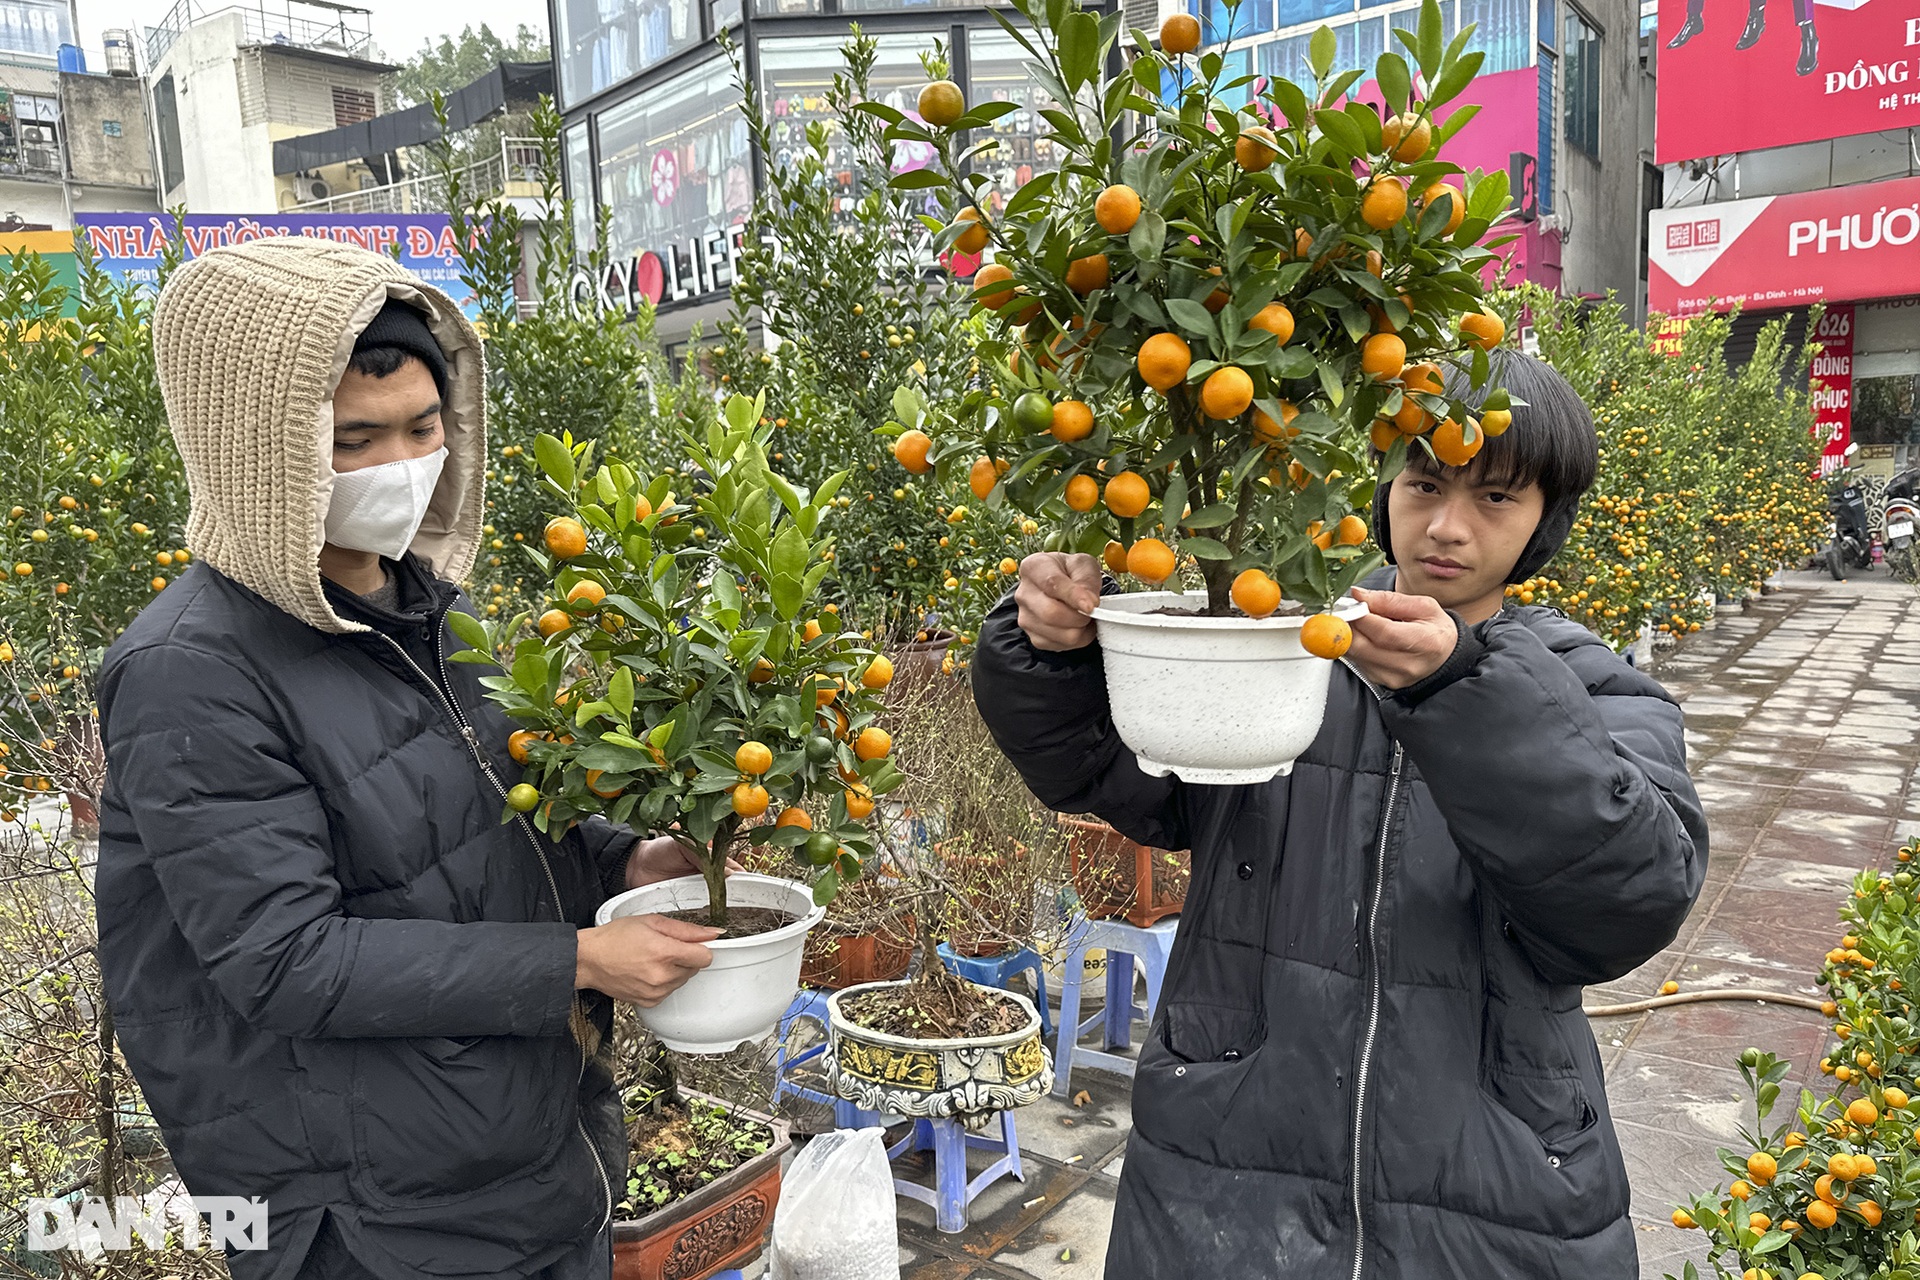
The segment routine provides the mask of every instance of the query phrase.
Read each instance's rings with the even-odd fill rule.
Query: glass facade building
[[[610,299],[649,297],[661,310],[663,331],[681,327],[668,317],[675,310],[725,299],[742,228],[768,164],[782,164],[804,146],[807,124],[830,118],[826,91],[843,65],[839,51],[853,21],[879,42],[871,83],[873,97],[910,111],[927,79],[919,57],[942,44],[970,101],[1011,101],[1021,106],[991,126],[998,146],[973,162],[993,179],[987,200],[1001,203],[1036,172],[1058,163],[1040,134],[1047,97],[1027,79],[1023,51],[977,0],[549,0],[568,191],[575,201],[574,231],[581,244],[591,243],[599,209],[609,216]],[[772,155],[755,155],[732,65],[714,42],[723,32],[731,39],[771,118]],[[852,201],[858,185],[851,158],[837,148],[828,157],[837,200]],[[893,157],[897,170],[927,162],[903,149]]]

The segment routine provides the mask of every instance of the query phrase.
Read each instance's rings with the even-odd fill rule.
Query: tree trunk
[[[727,850],[731,842],[723,833],[716,835],[702,859],[703,875],[709,891],[709,924],[724,931],[728,926],[727,880]]]

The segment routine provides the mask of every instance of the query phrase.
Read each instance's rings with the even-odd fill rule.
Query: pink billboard
[[[1920,5],[1914,0],[1658,0],[1659,68],[1656,91],[1656,161],[1662,164],[1851,135],[1920,126]]]

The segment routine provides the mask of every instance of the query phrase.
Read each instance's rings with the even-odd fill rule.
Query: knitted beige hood
[[[461,582],[475,561],[483,524],[486,457],[482,347],[475,330],[445,294],[410,275],[389,258],[360,248],[307,237],[272,237],[204,253],[175,271],[156,303],[153,324],[158,375],[173,434],[183,458],[192,499],[186,543],[200,558],[294,616],[325,632],[344,633],[368,630],[337,615],[327,602],[318,565],[335,474],[332,468],[332,395],[348,363],[355,340],[391,296],[428,311],[428,325],[447,358],[448,378],[442,414],[448,458],[412,548],[443,579]]]

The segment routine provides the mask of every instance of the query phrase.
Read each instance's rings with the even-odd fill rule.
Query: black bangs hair
[[[1491,362],[1498,384],[1508,390],[1514,402],[1513,419],[1507,431],[1498,436],[1487,436],[1479,454],[1463,468],[1443,468],[1417,444],[1408,451],[1408,467],[1430,473],[1456,470],[1473,476],[1476,482],[1523,489],[1529,483],[1538,484],[1549,511],[1562,500],[1579,498],[1594,483],[1597,467],[1597,438],[1588,407],[1559,372],[1540,359],[1505,349],[1494,352]],[[1477,409],[1484,396],[1471,390],[1467,376],[1456,370],[1447,382],[1446,394]]]
[[[409,361],[419,359],[413,353],[398,346],[378,345],[354,349],[350,357],[348,368],[365,376],[376,378],[384,378],[396,372]]]

